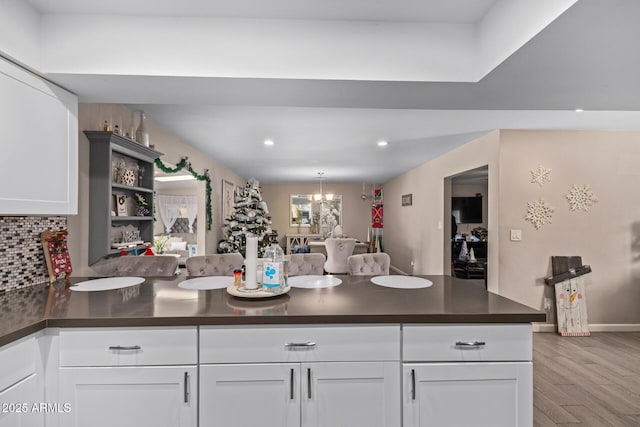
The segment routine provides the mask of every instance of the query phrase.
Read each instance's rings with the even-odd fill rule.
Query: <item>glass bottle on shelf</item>
[[[136,131],[136,142],[137,142],[146,147],[149,147],[149,134],[146,128],[145,119],[145,114],[142,112],[140,112],[140,122],[137,130]]]
[[[145,167],[141,165],[139,165],[138,168],[138,187],[143,187],[143,180],[145,169]]]

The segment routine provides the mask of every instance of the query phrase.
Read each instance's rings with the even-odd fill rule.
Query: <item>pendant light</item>
[[[322,186],[322,181],[324,174],[324,172],[319,172],[317,173],[320,184],[319,183],[320,191],[320,192],[315,194],[314,196],[314,200],[317,202],[321,202],[323,197],[322,191],[323,193]]]
[[[320,181],[320,193],[316,193],[314,196],[314,200],[317,202],[332,201],[334,195],[331,193],[327,194],[323,194],[323,192],[322,181],[325,174],[324,172],[318,172],[318,177],[317,177]]]

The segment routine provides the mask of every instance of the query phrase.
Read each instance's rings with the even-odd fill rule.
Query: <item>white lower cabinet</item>
[[[201,365],[200,415],[201,425],[227,427],[259,425],[269,427],[400,427],[400,417],[399,362],[328,362],[323,363],[241,364]]]
[[[45,401],[44,397],[42,373],[37,367],[37,360],[38,354],[35,334],[2,347],[0,351],[0,427],[42,427],[44,423],[44,415],[47,410],[40,405]]]
[[[400,427],[400,393],[399,362],[332,362],[330,363],[302,363],[302,391],[301,395],[302,419],[302,426],[319,427]]]
[[[73,328],[54,329],[47,337],[32,335],[0,348],[0,427],[56,427],[254,427],[480,427],[533,427],[532,333],[530,324],[414,325],[344,325]]]
[[[204,365],[200,367],[200,425],[210,427],[256,426],[269,427],[300,427],[300,365],[295,364],[248,364]]]
[[[70,410],[59,414],[59,427],[197,427],[198,405],[197,327],[143,327],[139,328],[77,328],[61,329],[59,334],[60,346],[58,390],[59,401],[70,405]]]
[[[200,425],[210,427],[241,427],[258,425],[272,427],[401,427],[401,400],[399,352],[400,348],[400,327],[390,326],[364,326],[236,328],[201,328],[200,349]]]
[[[525,362],[515,363],[451,363],[403,364],[404,389],[404,427],[511,427],[532,425],[532,364]]]
[[[43,399],[38,397],[41,385],[39,384],[37,375],[34,373],[15,384],[0,392],[0,423],[0,427],[40,427],[44,425],[44,412],[48,409],[41,407]]]
[[[533,427],[532,345],[531,324],[519,325],[412,325],[403,328],[403,427]]]
[[[59,401],[70,404],[70,410],[60,414],[60,425],[71,427],[110,427],[114,426],[125,427],[176,427],[197,426],[197,368],[193,366],[148,366],[144,367],[93,367],[61,368],[59,378],[60,384]]]

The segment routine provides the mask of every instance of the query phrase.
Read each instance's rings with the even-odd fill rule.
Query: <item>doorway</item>
[[[445,178],[444,183],[444,260],[443,270],[446,274],[463,279],[475,279],[483,280],[486,288],[487,278],[488,248],[489,241],[488,230],[488,166],[481,167],[470,170]]]

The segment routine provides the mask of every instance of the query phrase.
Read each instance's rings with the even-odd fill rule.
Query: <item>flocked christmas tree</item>
[[[219,242],[218,249],[218,253],[240,253],[246,258],[246,235],[254,235],[258,237],[258,256],[262,257],[266,248],[270,245],[273,233],[271,227],[271,220],[266,202],[262,200],[261,189],[258,181],[253,178],[251,178],[242,190],[234,194],[234,210],[231,215],[225,218],[225,238]]]

